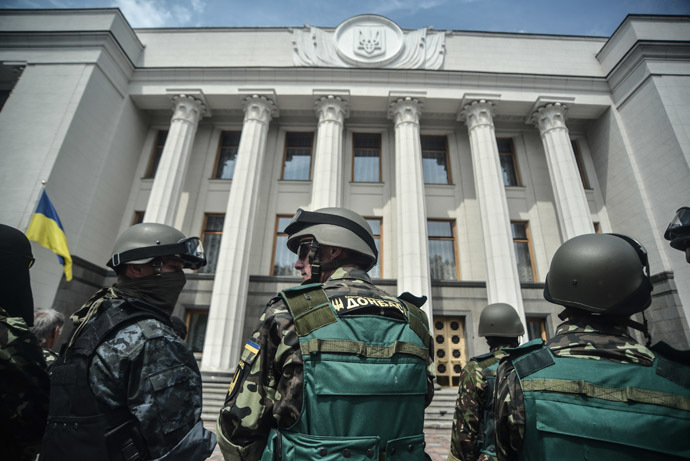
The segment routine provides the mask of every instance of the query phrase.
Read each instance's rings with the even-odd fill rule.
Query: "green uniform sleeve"
[[[481,427],[482,415],[486,399],[486,384],[482,370],[476,361],[469,361],[463,369],[459,377],[459,385],[453,421],[451,436],[451,447],[449,459],[456,459],[466,461],[476,460],[478,455],[477,444],[481,434]]]

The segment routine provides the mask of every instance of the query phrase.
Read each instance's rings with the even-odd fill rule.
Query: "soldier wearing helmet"
[[[406,293],[395,298],[373,284],[366,272],[377,263],[378,254],[370,226],[359,214],[344,208],[325,208],[310,212],[298,210],[286,231],[288,248],[298,256],[294,267],[301,272],[303,285],[282,291],[268,303],[257,328],[245,347],[218,420],[217,432],[221,449],[226,460],[299,460],[314,459],[337,460],[353,457],[357,459],[424,459],[423,411],[433,396],[433,353],[426,315],[420,308],[426,298],[418,298]]]
[[[544,296],[547,301],[566,307],[559,316],[564,320],[550,341],[535,340],[509,351],[498,367],[495,406],[497,454],[499,460],[514,459],[561,460],[604,459],[628,460],[649,459],[690,459],[690,442],[687,437],[690,426],[690,365],[687,352],[676,351],[663,342],[648,348],[650,340],[645,325],[631,320],[630,315],[644,311],[651,303],[652,286],[646,249],[631,237],[617,234],[591,234],[576,237],[564,243],[555,253],[545,283]],[[641,329],[648,338],[647,345],[638,344],[628,333],[628,328]]]
[[[677,212],[674,218],[669,225],[664,235],[665,239],[670,241],[671,247],[685,253],[687,262],[690,263],[690,207],[681,207]]]
[[[524,334],[524,327],[515,308],[505,303],[494,303],[485,307],[481,312],[478,328],[478,336],[486,338],[490,352],[470,359],[463,369],[459,377],[459,386],[451,435],[449,461],[464,460],[487,460],[496,458],[493,410],[493,400],[496,372],[500,358],[507,354],[502,349],[518,347],[520,337]]]
[[[184,268],[197,269],[206,263],[202,247],[197,237],[186,238],[182,232],[165,224],[143,223],[130,227],[119,236],[107,265],[117,272],[117,282],[110,287],[99,290],[72,317],[76,329],[51,371],[51,397],[48,424],[39,460],[121,460],[170,459],[203,460],[210,456],[215,445],[215,436],[204,428],[201,419],[201,377],[192,351],[175,333],[170,317],[185,282]]]

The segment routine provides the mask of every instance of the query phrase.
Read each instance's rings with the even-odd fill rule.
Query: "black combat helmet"
[[[564,243],[555,253],[545,283],[544,296],[547,301],[563,306],[606,315],[627,316],[644,310],[650,305],[653,286],[650,279],[647,253],[644,247],[632,238],[618,234],[588,234],[575,237]]]
[[[524,327],[516,310],[510,304],[504,303],[494,303],[485,307],[481,312],[478,329],[478,335],[481,337],[521,337],[524,333]]]
[[[665,239],[670,241],[670,245],[675,249],[682,251],[685,251],[690,245],[690,207],[681,207],[677,212],[674,218],[667,228],[664,235]]]

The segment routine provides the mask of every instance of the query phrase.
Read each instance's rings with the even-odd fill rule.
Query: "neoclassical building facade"
[[[528,327],[525,339],[553,335],[559,308],[544,301],[542,291],[551,258],[561,243],[577,235],[595,232],[625,233],[639,240],[648,249],[655,297],[646,317],[653,337],[687,349],[690,338],[690,265],[662,239],[665,228],[678,207],[690,205],[690,16],[628,16],[611,37],[593,37],[402,29],[385,17],[361,14],[333,27],[133,29],[117,9],[90,10],[0,10],[0,168],[2,195],[0,221],[26,230],[44,181],[63,224],[74,261],[74,280],[66,282],[54,254],[36,244],[32,279],[36,304],[71,314],[98,288],[115,281],[105,265],[118,232],[140,221],[167,223],[203,239],[210,265],[190,274],[175,312],[189,324],[189,342],[207,373],[231,371],[266,302],[280,290],[299,283],[283,230],[296,210],[344,205],[360,213],[371,223],[382,258],[370,274],[389,293],[407,291],[430,297],[426,307],[434,328],[439,384],[456,385],[460,368],[469,357],[488,350],[476,331],[479,314],[488,303],[507,302],[514,306]]]

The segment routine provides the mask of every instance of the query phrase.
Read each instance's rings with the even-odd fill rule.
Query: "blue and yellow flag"
[[[27,230],[26,235],[28,239],[35,241],[56,254],[60,263],[64,266],[65,277],[68,282],[72,279],[72,260],[69,251],[66,237],[63,227],[55,209],[52,204],[44,189],[43,191],[40,200]]]

